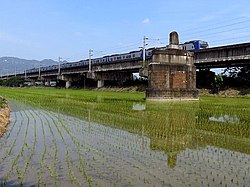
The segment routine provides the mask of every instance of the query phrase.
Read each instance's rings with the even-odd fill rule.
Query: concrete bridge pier
[[[46,86],[50,86],[50,81],[46,80],[48,81],[45,81],[44,85]]]
[[[196,88],[196,69],[194,65],[194,54],[183,49],[178,45],[179,43],[177,31],[170,34],[170,42],[169,46],[165,49],[157,49],[153,51],[152,61],[150,63],[148,67],[148,87],[146,91],[146,98],[152,100],[162,100],[177,99],[194,100],[198,99],[198,92]]]
[[[68,80],[67,82],[66,80],[66,84],[65,88],[67,89],[71,87],[72,83],[72,81]]]
[[[106,81],[110,81],[123,82],[132,78],[132,73],[128,72],[114,71],[108,72],[108,71],[106,72],[88,72],[87,77],[88,78],[97,80],[97,88],[100,88],[104,86],[104,82]]]
[[[100,88],[104,86],[104,80],[98,80],[97,83],[97,88]]]
[[[65,81],[65,88],[67,89],[71,87],[72,86],[72,82],[75,81],[80,80],[80,74],[74,73],[76,74],[69,74],[65,75],[65,74],[57,76],[57,80],[60,80]]]
[[[65,87],[67,89],[71,87],[73,79],[72,76],[68,75],[61,75],[57,77],[59,78],[57,79],[62,80],[66,82]]]

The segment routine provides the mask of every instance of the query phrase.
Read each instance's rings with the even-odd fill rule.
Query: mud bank
[[[6,130],[8,123],[9,125],[10,119],[10,109],[7,103],[3,103],[1,107],[0,105],[0,137],[2,137],[2,136]],[[0,96],[0,100],[3,100],[2,96],[1,98]]]

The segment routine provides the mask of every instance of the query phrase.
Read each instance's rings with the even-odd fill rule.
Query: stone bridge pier
[[[165,49],[157,49],[153,51],[152,61],[148,64],[148,87],[146,91],[146,98],[150,100],[175,99],[181,99],[194,100],[198,99],[198,91],[196,88],[196,69],[194,65],[194,53],[183,50],[181,46],[179,46],[179,41],[177,32],[171,32],[170,35],[170,42],[169,46]]]

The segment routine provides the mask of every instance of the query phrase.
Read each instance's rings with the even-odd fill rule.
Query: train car
[[[189,41],[184,43],[183,45],[183,49],[185,50],[192,51],[196,51],[202,49],[208,48],[209,44],[208,46],[208,42],[200,40],[192,40],[194,41]]]
[[[103,62],[104,62],[105,59],[101,58],[96,58],[92,60],[92,63],[95,64],[99,64]]]
[[[133,59],[138,59],[142,58],[142,51],[141,50],[139,51],[134,51],[130,52],[132,60]]]
[[[125,55],[123,54],[113,54],[115,55],[108,56],[107,60],[109,61],[107,62],[112,62],[121,60],[122,59],[122,55]]]
[[[109,55],[97,58],[93,58],[91,61],[92,64],[97,64],[114,62],[121,61],[119,62],[133,60],[138,60],[142,59],[143,53],[143,51],[141,50],[137,50],[135,51],[131,51],[127,53],[123,53],[111,55]],[[82,60],[75,62],[68,62],[60,64],[60,68],[63,69],[73,68],[76,67],[87,66],[89,63],[89,59],[84,59],[86,60]],[[57,64],[48,66],[44,67],[41,67],[40,71],[52,71],[57,70],[59,65]],[[152,57],[152,51],[156,48],[148,48],[150,49],[146,49],[146,59],[148,59]],[[27,73],[34,73],[39,71],[38,68],[35,68],[27,70]]]
[[[34,68],[26,70],[26,73],[35,73],[39,71],[39,69],[37,68]]]
[[[156,48],[149,48],[151,49],[147,49],[146,52],[146,57],[147,59],[152,57],[152,51]]]

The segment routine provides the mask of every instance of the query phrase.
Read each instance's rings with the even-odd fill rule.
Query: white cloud
[[[150,19],[148,18],[145,19],[141,22],[144,24],[149,24],[150,23]]]

